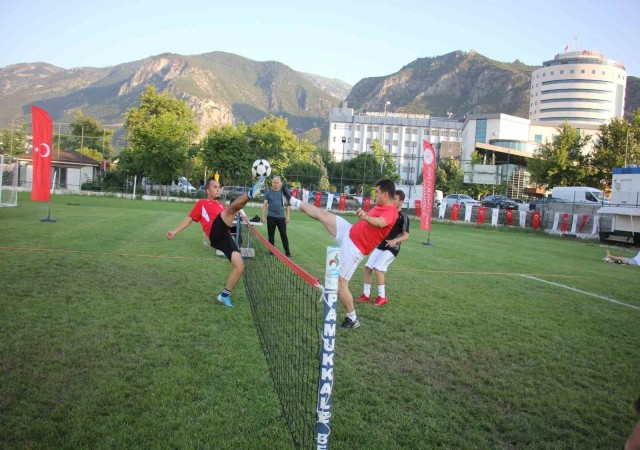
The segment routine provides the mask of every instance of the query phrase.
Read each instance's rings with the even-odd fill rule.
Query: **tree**
[[[88,148],[96,151],[102,154],[102,158],[106,159],[110,157],[112,152],[112,140],[113,130],[108,130],[100,127],[99,123],[94,119],[89,117],[85,117],[81,111],[77,111],[75,115],[75,121],[71,123],[71,136],[61,136],[61,146],[64,142],[63,148],[70,148],[75,149]]]
[[[277,174],[282,174],[291,161],[300,161],[303,157],[302,143],[307,141],[299,141],[296,137],[292,130],[288,129],[288,122],[286,118],[271,116],[267,118],[264,118],[248,127],[247,134],[250,149],[255,149],[254,159],[262,158],[266,159],[270,162],[273,171]]]
[[[463,193],[464,175],[460,162],[456,159],[452,158],[442,158],[440,161],[436,169],[436,179],[435,181],[436,189],[442,190],[444,194],[455,193]]]
[[[256,158],[256,154],[250,148],[247,136],[247,126],[241,122],[238,126],[230,125],[224,125],[218,128],[213,128],[209,130],[205,138],[200,144],[203,149],[202,158],[207,168],[220,174],[220,180],[223,185],[248,184],[251,179],[251,164]]]
[[[193,138],[197,135],[198,127],[193,114],[185,102],[173,97],[166,91],[158,95],[154,86],[146,86],[144,93],[140,97],[140,106],[129,109],[125,114],[125,126],[129,136],[131,151],[136,153],[135,158],[127,158],[127,161],[134,161],[137,165],[137,169],[141,170],[155,182],[168,184],[183,172],[188,158],[187,153]]]
[[[26,145],[27,125],[25,124],[17,128],[5,129],[0,132],[0,153],[3,153],[13,155],[17,155],[24,154],[27,149]]]
[[[594,176],[593,171],[589,163],[590,157],[583,152],[584,147],[590,142],[590,136],[582,137],[578,130],[566,122],[557,128],[558,134],[554,136],[552,142],[547,142],[541,145],[529,162],[528,166],[532,181],[541,186],[546,186],[550,189],[556,186],[567,185],[565,186],[590,184]]]
[[[598,139],[591,157],[591,164],[593,168],[593,182],[592,186],[596,186],[600,185],[607,190],[611,188],[612,172],[615,167],[623,167],[627,164],[640,161],[640,148],[637,144],[640,137],[640,110],[637,110],[631,123],[623,119],[614,118],[607,124],[602,125],[599,130]]]

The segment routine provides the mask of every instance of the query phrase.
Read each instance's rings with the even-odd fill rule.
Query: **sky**
[[[105,67],[138,60],[165,52],[194,55],[215,51],[225,51],[258,61],[279,61],[298,71],[334,78],[353,84],[364,78],[392,74],[418,58],[438,56],[458,50],[467,51],[474,50],[489,58],[504,62],[512,62],[517,59],[529,65],[540,65],[565,49],[594,50],[624,64],[628,75],[640,77],[640,2],[636,0],[621,0],[577,2],[564,0],[528,2],[496,0],[447,1],[411,0],[380,1],[376,0],[326,0],[319,2],[272,0],[219,1],[215,0],[150,1],[114,0],[110,2],[33,0],[28,1],[0,0],[0,9],[4,19],[0,28],[0,68],[16,63],[45,62],[67,69],[78,67]]]

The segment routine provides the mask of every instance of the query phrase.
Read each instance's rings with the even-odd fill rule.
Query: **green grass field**
[[[74,196],[53,196],[51,212],[57,223],[40,223],[47,214],[47,204],[31,203],[23,193],[16,208],[0,208],[0,446],[4,448],[293,448],[260,347],[242,282],[233,293],[235,307],[232,311],[211,302],[224,284],[230,265],[202,244],[202,231],[196,223],[169,242],[164,235],[190,211],[191,204]],[[606,249],[597,243],[550,237],[542,233],[434,223],[429,246],[421,245],[428,238],[414,219],[411,236],[387,276],[388,305],[378,309],[369,304],[356,305],[362,325],[359,330],[338,330],[331,443],[333,449],[605,449],[620,448],[638,418],[630,404],[640,393],[640,269],[601,262]],[[288,228],[294,261],[319,278],[323,276],[325,247],[333,243],[322,226],[296,211]],[[362,292],[362,271],[351,282],[355,296]],[[616,249],[613,253],[634,256],[632,250]]]

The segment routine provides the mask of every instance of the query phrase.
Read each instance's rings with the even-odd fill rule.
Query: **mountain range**
[[[273,61],[260,62],[225,52],[215,52],[188,56],[167,53],[106,68],[82,68],[65,69],[46,63],[22,63],[0,68],[0,128],[7,128],[13,124],[29,121],[30,107],[34,103],[48,111],[55,122],[73,122],[76,110],[96,119],[106,127],[122,128],[124,111],[136,105],[145,85],[152,84],[159,91],[168,90],[176,97],[184,100],[193,110],[203,133],[213,126],[240,121],[251,123],[271,114],[286,117],[293,131],[316,143],[325,142],[328,110],[346,100],[347,105],[361,111],[383,111],[387,102],[389,111],[461,117],[467,113],[498,112],[524,117],[528,116],[529,92],[532,71],[538,66],[529,66],[517,61],[506,63],[492,60],[476,52],[455,51],[446,55],[417,59],[393,74],[362,79],[354,87],[340,80],[296,71],[282,63]],[[629,76],[627,83],[626,110],[628,114],[640,107],[640,79]]]

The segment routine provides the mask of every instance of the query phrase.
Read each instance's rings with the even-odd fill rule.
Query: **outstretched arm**
[[[167,233],[167,239],[172,240],[175,236],[175,235],[181,231],[189,226],[193,221],[193,220],[190,216],[186,216],[177,227]]]

